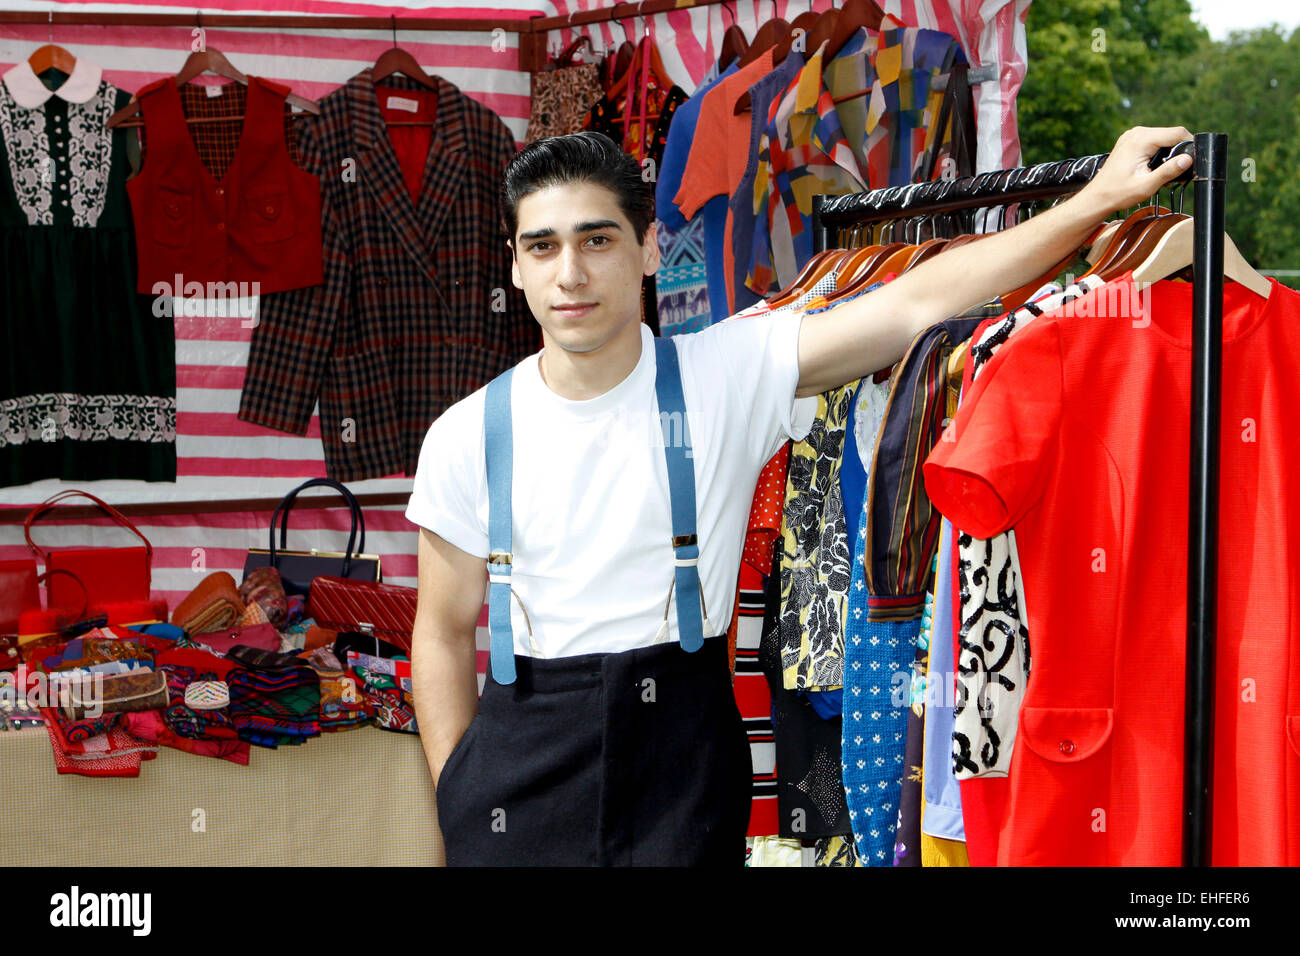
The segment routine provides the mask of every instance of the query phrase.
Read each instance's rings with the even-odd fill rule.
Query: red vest
[[[165,283],[168,295],[193,297],[197,290],[183,288],[193,282],[203,283],[205,297],[248,295],[281,291],[320,284],[323,280],[320,178],[297,167],[290,157],[283,130],[286,87],[250,75],[245,114],[236,152],[225,175],[218,181],[203,164],[186,124],[178,88],[173,78],[158,80],[139,91],[147,148],[142,170],[126,183],[132,207],[138,255],[138,292],[159,295],[156,283]],[[210,292],[207,283],[249,283],[246,289],[229,286]]]

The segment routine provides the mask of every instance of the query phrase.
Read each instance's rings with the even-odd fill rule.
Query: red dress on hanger
[[[970,857],[1008,865],[1179,865],[1181,849],[1188,546],[1192,286],[1165,280],[1139,295],[1130,273],[1020,330],[986,366],[923,468],[928,495],[957,528],[985,538],[1015,526],[1025,588],[1032,662],[1008,779],[965,781],[964,786],[990,783],[989,818],[967,833],[972,842],[992,829],[991,845],[970,844]],[[1268,300],[1231,281],[1224,286],[1221,421],[1213,847],[1213,865],[1300,865],[1300,613],[1300,506],[1288,486],[1300,472],[1300,447],[1291,430],[1292,399],[1300,385],[1300,294],[1274,283]]]

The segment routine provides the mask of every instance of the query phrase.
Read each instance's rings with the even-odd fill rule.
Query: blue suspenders
[[[677,349],[670,337],[656,337],[656,390],[664,439],[671,506],[678,630],[682,648],[690,653],[702,648],[704,638],[698,565],[699,550],[696,532],[696,502],[693,460],[687,455],[691,447]],[[510,391],[512,368],[487,384],[484,423],[489,510],[489,614],[492,677],[502,684],[512,684],[516,677],[510,603],[510,577],[512,565],[512,492],[513,444]]]

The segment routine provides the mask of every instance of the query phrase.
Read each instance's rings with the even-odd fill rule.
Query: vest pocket
[[[161,189],[156,191],[152,205],[154,222],[151,233],[155,242],[162,245],[174,247],[188,247],[192,239],[193,220],[192,211],[193,201],[191,195]]]
[[[264,186],[247,190],[244,198],[245,222],[250,239],[257,244],[279,242],[292,237],[295,231],[295,217],[290,203],[287,187]]]

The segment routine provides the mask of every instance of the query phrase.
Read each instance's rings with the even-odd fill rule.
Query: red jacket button
[[[1075,749],[1075,744],[1069,739],[1060,741],[1059,748],[1060,752],[1065,755],[1068,755],[1073,753]]]

